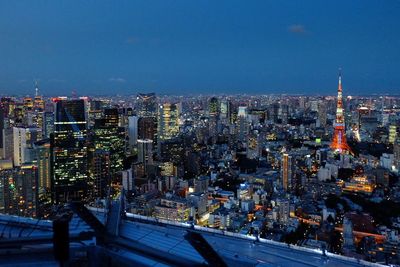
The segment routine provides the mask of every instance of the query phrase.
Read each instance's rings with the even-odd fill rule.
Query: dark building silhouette
[[[88,187],[88,171],[87,148],[87,123],[85,113],[85,101],[82,99],[75,100],[59,99],[55,99],[55,124],[53,146],[53,185],[54,199],[56,203],[65,202],[72,199],[77,200],[85,200],[87,195]]]

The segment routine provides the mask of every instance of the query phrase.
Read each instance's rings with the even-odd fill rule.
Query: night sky
[[[75,1],[71,0],[21,1],[0,0],[0,94],[33,94],[34,80],[38,79],[42,93],[46,95],[70,95],[73,89],[80,95],[113,94],[132,94],[150,91],[169,94],[196,93],[249,93],[260,94],[279,93],[336,94],[338,67],[343,68],[343,94],[400,93],[400,1],[390,0],[287,1],[279,0],[241,1],[227,0],[193,1],[187,0],[133,1]]]

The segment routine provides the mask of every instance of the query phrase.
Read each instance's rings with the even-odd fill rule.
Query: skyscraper
[[[51,210],[51,173],[52,175],[51,164],[52,157],[51,150],[51,144],[50,139],[44,139],[39,141],[34,144],[36,155],[36,162],[38,173],[38,181],[37,185],[38,199],[38,216],[43,217],[47,216]]]
[[[1,140],[3,145],[2,154],[2,158],[5,159],[11,160],[13,159],[14,143],[13,132],[13,128],[9,127],[5,127],[3,130],[3,139]]]
[[[24,163],[31,162],[35,157],[33,147],[34,142],[38,141],[40,135],[40,129],[36,128],[24,127],[13,127],[13,152],[14,166],[20,166]]]
[[[53,151],[53,185],[54,199],[56,203],[64,202],[72,199],[85,200],[88,189],[88,173],[87,150],[87,123],[85,115],[85,104],[84,100],[68,100],[65,98],[58,98],[54,100],[55,102],[55,125]]]
[[[152,161],[152,145],[153,141],[148,139],[139,139],[138,142],[138,162],[143,163],[153,162]]]
[[[50,134],[54,132],[54,113],[52,112],[44,112],[43,115],[43,127],[42,125],[43,133],[43,137],[46,138],[50,138]]]
[[[119,127],[119,116],[118,109],[115,108],[111,109],[104,109],[104,118],[95,120],[94,131],[94,143],[95,149],[100,149],[106,151],[110,153],[110,169],[112,173],[122,170],[125,151],[125,135],[124,128]]]
[[[246,142],[249,129],[249,124],[247,120],[247,114],[248,116],[247,107],[245,106],[239,106],[237,116],[237,139],[242,142]]]
[[[159,106],[158,117],[158,138],[160,141],[172,139],[172,138],[177,136],[179,132],[179,111],[178,104],[164,103]]]
[[[39,192],[42,188],[43,190],[44,191],[50,191],[51,187],[51,150],[49,138],[35,143],[35,147],[37,163],[38,171],[38,184]]]
[[[34,106],[34,102],[32,98],[30,97],[24,97],[23,99],[23,103],[24,111],[27,112],[25,111],[30,111],[32,110]]]
[[[324,102],[320,101],[319,103],[318,101],[318,117],[320,124],[321,127],[325,128],[327,119],[326,104]]]
[[[138,139],[138,162],[142,164],[143,164],[144,170],[146,173],[148,165],[153,163],[153,151],[152,147],[153,141],[149,139]]]
[[[227,120],[225,121],[230,122],[231,108],[231,102],[228,100],[222,100],[220,104],[220,118],[223,120]]]
[[[24,164],[19,167],[1,170],[0,173],[0,212],[10,214],[29,217],[36,217],[37,213],[37,170],[36,166],[29,164]]]
[[[334,133],[333,138],[331,144],[331,149],[340,153],[351,153],[351,150],[348,144],[347,145],[345,130],[345,121],[343,104],[342,97],[342,90],[341,75],[339,72],[339,77],[338,92],[337,101],[336,118],[334,128]]]
[[[89,171],[90,183],[92,190],[90,193],[90,197],[93,199],[100,198],[105,198],[107,195],[108,186],[110,182],[111,175],[110,170],[111,163],[110,158],[110,152],[100,149],[96,149],[90,153]]]
[[[155,117],[157,113],[157,99],[155,93],[139,93],[137,96],[137,112],[139,117]]]
[[[3,153],[3,133],[4,127],[5,113],[4,109],[0,106],[0,157],[2,157]]]
[[[157,122],[155,118],[153,117],[142,117],[138,119],[138,139],[149,139],[154,141],[152,142],[156,142],[157,136]]]
[[[400,137],[397,136],[396,140],[394,141],[393,148],[394,160],[394,164],[397,170],[400,170]]]
[[[219,111],[219,102],[217,98],[216,97],[212,97],[209,101],[209,112],[210,116],[213,115],[218,115]]]
[[[2,97],[0,101],[0,105],[1,107],[4,111],[5,117],[9,117],[10,114],[12,114],[15,108],[15,102],[12,98],[6,97]]]
[[[390,144],[394,144],[395,141],[397,137],[397,126],[395,125],[390,125],[389,128],[389,136],[388,141]]]
[[[292,156],[286,153],[284,153],[282,157],[281,168],[281,176],[282,188],[286,191],[290,190],[291,189],[291,185],[292,179],[294,172],[294,166],[292,160]]]
[[[218,100],[216,97],[212,97],[209,102],[209,134],[213,141],[213,143],[216,141],[217,133],[218,122],[220,109]]]
[[[136,116],[129,116],[128,119],[128,130],[129,144],[131,148],[137,144],[138,136],[138,117]]]
[[[284,224],[288,223],[289,219],[290,211],[290,204],[288,199],[279,198],[278,200],[277,198],[276,204],[278,208],[279,222],[283,224]]]

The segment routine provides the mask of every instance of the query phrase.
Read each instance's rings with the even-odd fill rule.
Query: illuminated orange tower
[[[330,144],[331,149],[337,152],[342,153],[351,153],[351,150],[346,140],[345,130],[344,109],[343,110],[342,93],[341,74],[339,71],[339,79],[338,90],[337,103],[336,118],[334,126],[335,128],[333,137],[331,145]]]

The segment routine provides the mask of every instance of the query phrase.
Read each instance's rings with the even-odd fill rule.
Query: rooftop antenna
[[[38,83],[37,79],[36,81],[35,79],[35,97],[37,97],[39,92]]]

